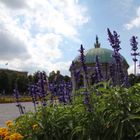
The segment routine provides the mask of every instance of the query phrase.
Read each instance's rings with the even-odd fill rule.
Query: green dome
[[[85,63],[88,64],[95,63],[96,59],[96,56],[100,57],[99,58],[99,62],[102,63],[111,63],[113,61],[112,54],[115,53],[111,50],[104,48],[91,48],[93,49],[89,49],[88,51],[85,51],[85,61],[86,59]],[[121,55],[122,58],[125,64],[129,67],[124,57]],[[75,62],[79,62],[80,60],[79,61],[79,56],[75,58],[74,61]]]

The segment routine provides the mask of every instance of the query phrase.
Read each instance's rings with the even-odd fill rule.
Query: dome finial
[[[94,43],[95,48],[100,48],[100,44],[98,40],[98,36],[96,34],[96,40],[95,45]]]

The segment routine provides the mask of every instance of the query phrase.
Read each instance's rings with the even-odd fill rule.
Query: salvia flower
[[[124,81],[123,86],[126,87],[130,87],[129,79],[127,73],[124,78]]]
[[[115,66],[114,63],[111,63],[109,67],[110,72],[110,76],[113,84],[115,83],[115,77],[114,76],[116,72],[115,70]]]
[[[120,44],[121,43],[119,39],[120,36],[118,35],[116,31],[113,31],[113,34],[111,33],[109,29],[107,29],[108,33],[108,37],[109,37],[108,39],[110,43],[110,44],[114,50],[114,51],[113,55],[112,55],[115,61],[116,66],[115,67],[115,73],[114,78],[112,77],[113,75],[111,76],[113,81],[115,82],[114,79],[116,79],[116,84],[119,85],[117,84],[122,84],[124,79],[124,75],[121,63],[122,63],[122,59],[120,54],[119,51],[121,49]]]
[[[107,30],[109,39],[108,37],[108,39],[110,43],[111,46],[114,46],[115,42],[114,44],[114,37],[110,30],[109,29],[108,27]]]
[[[97,55],[96,57],[95,66],[94,71],[95,71],[93,76],[92,74],[92,78],[95,83],[97,83],[101,81],[102,81],[103,77],[101,72],[101,68],[98,57]]]
[[[46,103],[47,89],[46,91],[47,86],[46,88],[47,84],[46,86],[47,82],[47,77],[45,72],[37,72],[38,77],[37,88],[38,94],[41,100],[42,106],[46,106],[47,105]]]
[[[119,39],[120,36],[118,35],[116,31],[113,31],[113,35],[109,29],[107,29],[108,33],[108,37],[110,37],[108,39],[110,43],[110,44],[114,50],[114,54],[112,55],[115,59],[117,64],[119,62],[121,58],[119,52],[120,48],[121,50],[120,43],[121,43]]]
[[[134,51],[130,54],[133,56],[134,66],[134,73],[136,76],[136,63],[138,60],[136,57],[140,55],[140,53],[138,53],[136,52],[138,48],[137,45],[138,45],[137,38],[136,36],[132,36],[132,38],[130,40],[130,44],[132,47],[132,51]]]
[[[130,45],[132,46],[132,50],[135,51],[138,49],[137,44],[138,46],[137,38],[139,37],[133,36],[132,37],[130,40]]]
[[[37,86],[35,85],[29,85],[29,88],[28,88],[30,96],[32,97],[32,103],[33,101],[35,112],[37,109],[36,108],[36,104],[38,104],[37,97]]]
[[[20,114],[24,114],[25,112],[25,107],[21,105],[20,101],[19,100],[19,96],[20,98],[19,92],[17,86],[17,84],[15,84],[15,89],[13,90],[13,94],[16,100],[16,104],[18,104],[16,106],[18,107],[19,111]]]
[[[121,48],[120,47],[120,43],[121,43],[119,39],[120,36],[118,35],[116,31],[113,31],[113,35],[109,29],[108,27],[107,32],[108,32],[108,36],[109,38],[108,39],[110,43],[110,44],[114,50],[114,51],[118,52]]]
[[[99,80],[96,80],[100,82],[103,78],[101,71],[101,66],[100,65],[98,56],[96,56],[95,70],[96,75],[97,73],[97,79]]]
[[[118,52],[121,48],[120,47],[120,43],[121,43],[119,39],[120,35],[118,35],[116,31],[113,31],[114,37],[114,46],[113,46],[116,52],[117,51]]]
[[[54,100],[53,101],[54,97],[56,97],[57,96],[60,103],[64,103],[65,104],[71,102],[71,98],[72,86],[71,82],[68,82],[62,81],[58,83],[49,83],[49,88],[51,95],[50,99],[52,104]]]
[[[91,107],[89,95],[89,92],[87,90],[83,92],[84,96],[84,98],[83,102],[87,108],[88,111],[91,111]]]
[[[86,49],[84,49],[82,44],[79,51],[80,53],[80,59],[83,70],[84,74],[84,76],[86,83],[86,89],[88,85],[88,80],[87,71],[87,67],[85,63],[85,58],[84,51]]]
[[[84,52],[85,48],[84,50],[83,46],[82,44],[79,51],[80,53],[80,59],[82,66],[83,69],[85,73],[87,72],[87,68],[85,64],[85,57]]]

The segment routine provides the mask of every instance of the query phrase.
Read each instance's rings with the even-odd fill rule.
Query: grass
[[[1,96],[0,99],[0,103],[12,103],[16,102],[15,98],[13,96],[7,95],[9,96]],[[32,101],[31,97],[27,96],[23,96],[18,100],[21,102],[31,102]]]

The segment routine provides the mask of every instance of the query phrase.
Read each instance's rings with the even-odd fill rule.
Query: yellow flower
[[[11,121],[7,121],[6,124],[10,129],[13,125],[13,122]]]
[[[10,138],[10,136],[6,136],[6,138],[5,136],[3,140],[9,140]]]
[[[10,139],[8,140],[22,140],[23,138],[23,136],[22,135],[18,133],[13,133],[15,134],[10,135]]]
[[[0,135],[1,137],[5,137],[5,136],[9,135],[9,133],[7,129],[5,128],[0,128]]]
[[[38,124],[34,124],[32,127],[34,131],[35,130],[39,127]]]
[[[4,132],[3,133],[4,138],[5,137],[11,134],[9,133],[11,132],[6,131]]]

